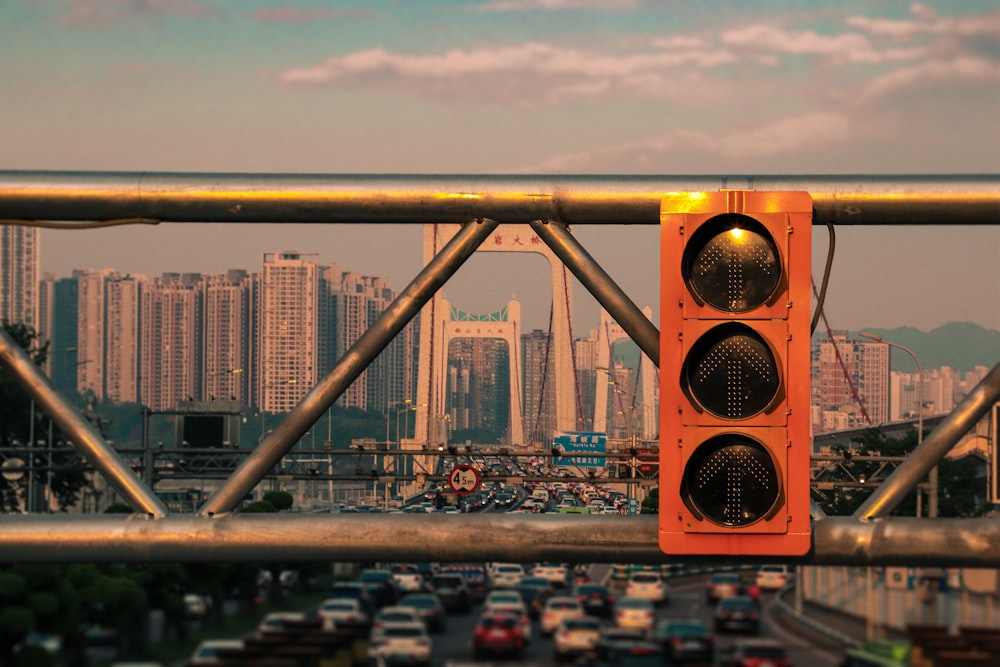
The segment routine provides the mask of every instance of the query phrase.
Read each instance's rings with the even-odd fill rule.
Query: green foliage
[[[294,502],[293,496],[287,492],[279,490],[273,490],[264,493],[262,500],[269,503],[274,507],[276,511],[282,511],[290,509]]]
[[[834,491],[823,491],[819,497],[814,497],[820,507],[829,515],[842,516],[853,514],[892,471],[895,465],[880,461],[858,461],[859,456],[905,457],[917,446],[917,434],[915,430],[899,438],[890,438],[877,428],[867,429],[849,448],[837,448],[833,451],[844,459],[820,470],[817,477],[819,481],[834,482]],[[958,460],[946,459],[939,463],[938,516],[943,517],[981,517],[989,508],[986,499],[985,464],[973,456]],[[915,490],[909,494],[893,512],[893,516],[917,516],[917,498]],[[927,514],[928,500],[925,496],[921,499],[923,516]],[[861,479],[865,480],[864,486],[857,486]]]
[[[32,630],[35,620],[30,610],[24,607],[18,606],[5,606],[0,612],[0,637],[2,637],[5,643],[14,643]]]
[[[659,491],[658,487],[653,487],[649,492],[643,501],[640,508],[640,514],[658,514],[659,498]]]
[[[4,606],[24,597],[28,590],[28,583],[23,576],[14,572],[0,572],[0,606]]]
[[[124,503],[113,503],[104,510],[104,513],[109,514],[117,513],[126,514],[133,514],[133,509],[128,504]]]
[[[259,501],[255,501],[247,504],[239,511],[243,513],[274,513],[278,511],[270,502],[263,500]]]

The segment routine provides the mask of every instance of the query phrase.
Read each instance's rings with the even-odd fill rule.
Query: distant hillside
[[[994,367],[1000,360],[1000,331],[987,329],[973,323],[963,322],[951,322],[926,333],[911,327],[888,329],[863,329],[882,337],[888,341],[909,347],[917,356],[926,370],[946,365],[962,373],[967,372],[978,366]],[[916,368],[911,357],[902,351],[894,350],[891,356],[891,370],[905,372],[915,372]],[[850,337],[862,340],[858,333],[851,331]]]

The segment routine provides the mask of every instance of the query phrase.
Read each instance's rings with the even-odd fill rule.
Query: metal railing
[[[871,225],[1000,225],[1000,177],[993,175],[925,176],[584,177],[442,176],[354,176],[34,172],[0,171],[0,223],[39,224],[55,221],[97,221],[101,224],[194,222],[241,223],[459,223],[464,226],[309,393],[204,504],[197,516],[173,516],[91,425],[62,398],[28,357],[4,332],[0,337],[0,361],[89,461],[137,512],[127,516],[12,516],[0,518],[0,561],[313,560],[540,560],[653,563],[670,561],[657,547],[657,517],[493,515],[410,519],[404,515],[238,515],[230,511],[323,415],[352,382],[500,223],[529,224],[654,363],[659,359],[659,332],[569,232],[569,225],[659,224],[659,202],[665,192],[740,189],[809,191],[814,203],[814,224]],[[992,520],[885,518],[900,499],[1000,397],[1000,363],[877,490],[855,517],[826,517],[814,511],[813,551],[801,561],[819,564],[884,564],[1000,566],[1000,526]]]

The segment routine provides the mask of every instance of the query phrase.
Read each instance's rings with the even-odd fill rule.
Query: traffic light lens
[[[688,507],[696,516],[722,526],[741,527],[750,525],[769,516],[780,500],[781,492],[775,462],[766,448],[754,439],[738,434],[723,434],[707,440],[699,446],[689,459],[684,469],[681,494]]]
[[[693,403],[716,417],[732,420],[749,418],[764,411],[774,403],[781,389],[780,376],[774,352],[760,334],[742,323],[726,323],[711,329],[694,344],[684,361],[681,380],[682,387]]]
[[[777,292],[782,276],[781,260],[772,235],[758,222],[749,217],[737,214],[723,214],[712,219],[697,230],[684,250],[683,275],[691,293],[704,304],[726,313],[744,313],[764,305]]]

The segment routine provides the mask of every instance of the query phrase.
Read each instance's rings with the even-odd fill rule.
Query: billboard
[[[553,466],[605,467],[606,463],[605,457],[607,437],[606,432],[586,432],[565,431],[555,433],[553,440],[553,448],[559,448],[565,456],[558,456],[553,458]]]

